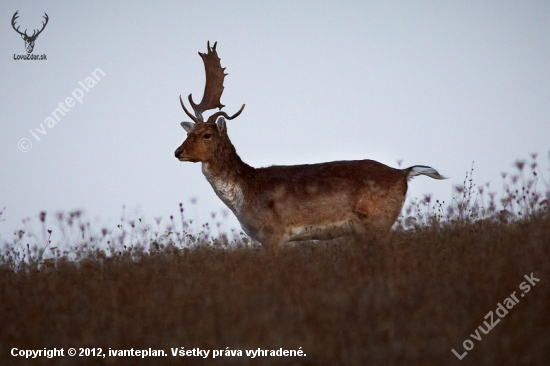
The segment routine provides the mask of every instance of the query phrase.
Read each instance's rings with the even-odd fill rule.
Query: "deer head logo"
[[[27,30],[24,32],[19,31],[19,25],[16,29],[16,20],[19,16],[17,10],[12,18],[12,26],[16,32],[20,34],[22,38],[25,42],[25,45],[27,53],[32,53],[34,47],[35,41],[38,36],[44,29],[48,22],[49,18],[46,12],[45,14],[45,22],[43,22],[42,29],[38,30],[34,30],[32,35],[30,37],[27,33]]]

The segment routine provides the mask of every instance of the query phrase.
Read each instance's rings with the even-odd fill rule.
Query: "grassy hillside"
[[[42,235],[23,233],[13,243],[7,243],[0,258],[0,364],[109,364],[350,365],[547,365],[550,360],[550,216],[548,187],[538,190],[534,162],[521,164],[504,182],[504,195],[499,199],[484,185],[480,191],[469,174],[448,205],[427,196],[406,208],[388,243],[358,243],[346,239],[286,246],[276,256],[238,238],[210,238],[207,230],[194,236],[185,232],[185,218],[177,230],[173,217],[164,232],[154,230],[137,222],[124,222],[116,233],[106,231],[93,235],[77,212],[56,217],[67,231],[74,226],[77,234],[64,250],[47,243],[50,234],[46,218]],[[67,357],[68,347],[111,350],[147,349],[164,350],[166,357]],[[26,359],[9,355],[14,347],[21,350],[64,348],[65,357]],[[303,351],[303,356],[246,356],[246,350],[282,350]],[[211,350],[207,359],[190,356],[172,356],[171,348]],[[242,356],[224,355],[230,350],[242,352]],[[223,351],[213,360],[213,350]]]

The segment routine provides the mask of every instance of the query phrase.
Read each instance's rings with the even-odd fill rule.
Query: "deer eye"
[[[204,139],[210,139],[211,138],[211,134],[206,134],[202,137],[204,137]]]

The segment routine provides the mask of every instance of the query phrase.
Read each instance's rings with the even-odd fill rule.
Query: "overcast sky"
[[[6,207],[0,227],[1,239],[8,240],[23,218],[36,217],[43,209],[49,213],[83,209],[91,219],[115,226],[125,204],[127,217],[149,219],[178,213],[178,203],[183,202],[188,216],[207,222],[211,212],[224,208],[201,173],[200,164],[178,162],[173,153],[187,135],[178,123],[187,119],[177,98],[192,93],[199,101],[204,87],[204,68],[197,51],[206,52],[206,41],[217,42],[222,65],[228,69],[222,101],[230,115],[246,102],[246,108],[239,118],[228,122],[228,133],[242,159],[254,167],[370,158],[395,167],[401,158],[404,166],[419,164],[432,166],[451,179],[440,181],[418,176],[409,184],[409,195],[416,198],[428,193],[449,202],[453,185],[460,183],[475,160],[474,180],[480,184],[491,181],[497,189],[501,184],[500,171],[511,171],[512,162],[538,151],[542,164],[550,148],[550,1],[287,1],[173,1],[153,2],[125,1],[1,1],[0,6],[0,98],[2,105],[0,112],[0,208]],[[41,28],[44,12],[50,17],[47,25],[36,41],[33,54],[47,56],[47,60],[14,60],[14,56],[26,54],[24,42],[11,26],[12,16],[18,9],[20,30]],[[74,102],[50,129],[46,121],[68,97]],[[94,87],[81,87],[97,68]],[[193,197],[199,198],[194,208],[188,203]],[[239,227],[233,218],[228,227]]]

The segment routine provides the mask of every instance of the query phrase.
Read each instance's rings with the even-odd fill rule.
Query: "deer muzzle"
[[[178,160],[186,162],[198,162],[198,160],[194,159],[186,153],[185,148],[184,150],[183,146],[181,146],[175,150],[175,156]]]

